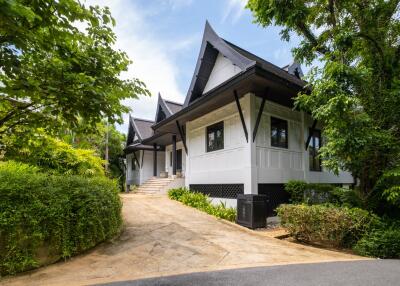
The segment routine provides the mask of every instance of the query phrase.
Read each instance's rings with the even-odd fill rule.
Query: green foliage
[[[396,168],[385,172],[378,182],[377,187],[378,188],[382,190],[383,190],[383,197],[389,202],[393,205],[400,207],[400,167]]]
[[[296,203],[300,203],[304,201],[304,194],[307,188],[308,184],[305,182],[303,181],[291,180],[287,183],[286,183],[284,187],[286,191],[290,194],[291,200],[291,202]]]
[[[235,221],[236,217],[236,210],[233,208],[229,208],[224,204],[222,202],[218,205],[213,205],[210,200],[206,195],[199,193],[192,192],[188,189],[184,188],[180,188],[176,189],[172,189],[168,191],[168,196],[170,199],[179,201],[186,205],[190,206],[205,212],[216,217],[230,221]]]
[[[277,210],[278,215],[281,219],[281,224],[288,229],[289,233],[297,239],[303,241],[324,244],[339,247],[351,247],[366,233],[380,224],[379,218],[365,210],[354,208],[337,207],[329,205],[281,205]]]
[[[293,50],[295,58],[299,61],[310,63],[315,60],[322,62],[321,68],[314,68],[308,79],[310,89],[300,94],[296,101],[297,108],[309,113],[323,125],[324,144],[320,150],[324,166],[337,173],[341,170],[349,170],[360,183],[356,192],[364,208],[376,203],[381,194],[375,186],[384,173],[400,165],[400,113],[398,109],[400,102],[400,24],[398,1],[365,0],[321,1],[289,1],[271,0],[249,0],[247,7],[252,11],[256,22],[264,26],[275,24],[283,27],[282,38],[288,40],[294,32],[301,38],[300,45]],[[391,192],[391,202],[398,191],[396,186]]]
[[[189,190],[185,188],[175,188],[177,189],[172,189],[168,191],[168,196],[170,199],[179,201],[181,197],[185,194],[189,192]]]
[[[18,142],[7,145],[6,154],[6,159],[19,161],[37,166],[45,171],[59,174],[93,176],[104,175],[104,161],[96,154],[94,150],[86,149],[77,149],[62,141],[49,136],[38,130],[38,133],[32,133],[29,140],[21,144],[16,137],[15,140]]]
[[[285,184],[285,189],[291,196],[291,203],[304,203],[308,204],[327,203],[339,203],[339,193],[343,192],[342,189],[329,184],[307,183],[303,181],[291,180]]]
[[[124,157],[124,149],[126,141],[125,135],[117,130],[114,125],[110,124],[107,125],[106,121],[97,124],[95,132],[90,132],[85,128],[85,124],[81,123],[78,130],[63,130],[58,136],[64,141],[70,144],[75,148],[96,150],[96,152],[102,159],[106,159],[106,138],[108,132],[108,158],[107,175],[112,178],[119,179],[120,185],[124,185],[125,181],[125,174],[124,167],[121,161],[121,157]]]
[[[128,98],[135,98],[139,95],[149,95],[144,83],[137,79],[122,79],[121,74],[126,71],[131,63],[126,53],[114,48],[116,37],[112,30],[115,23],[108,8],[102,8],[98,6],[88,6],[76,0],[53,1],[49,0],[28,1],[24,0],[0,0],[0,51],[1,55],[0,84],[0,135],[18,132],[22,133],[31,128],[42,127],[50,130],[59,128],[62,124],[72,128],[76,127],[80,118],[92,128],[105,117],[112,123],[122,121],[121,115],[130,109],[122,105],[121,100]]]
[[[356,253],[360,255],[367,256],[383,258],[400,258],[400,228],[395,228],[391,227],[393,228],[378,229],[371,232],[366,235],[361,239],[357,243],[353,248]]]
[[[115,182],[103,177],[88,178],[80,176],[56,176],[41,172],[38,168],[23,164],[11,161],[0,163],[0,275],[12,274],[30,269],[56,261],[61,258],[67,258],[90,248],[101,242],[111,238],[119,232],[122,224],[121,211],[121,204]]]

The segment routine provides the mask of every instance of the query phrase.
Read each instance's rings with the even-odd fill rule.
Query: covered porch
[[[172,132],[166,133],[157,133],[143,142],[147,145],[152,146],[153,158],[158,158],[158,153],[162,150],[164,157],[164,164],[162,168],[160,168],[158,163],[155,159],[152,164],[153,168],[153,177],[160,177],[164,178],[168,177],[177,178],[181,178],[185,177],[187,148],[186,144],[182,138],[185,138],[180,134],[176,134]]]

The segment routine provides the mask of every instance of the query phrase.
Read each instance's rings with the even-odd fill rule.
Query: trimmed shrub
[[[119,232],[122,226],[121,203],[116,182],[103,177],[61,176],[51,175],[41,172],[35,167],[10,161],[0,163],[0,275],[11,274],[27,270],[77,254],[90,248],[101,242],[111,238]]]
[[[357,242],[353,249],[357,254],[365,256],[377,257],[382,258],[400,258],[400,228],[390,228],[388,229],[378,229],[374,230],[367,234]]]
[[[205,195],[201,193],[192,192],[188,189],[184,188],[180,188],[176,189],[172,189],[168,191],[168,195],[170,199],[179,201],[186,205],[190,206],[222,219],[231,221],[235,221],[236,217],[236,209],[228,207],[224,204],[222,202],[218,205],[213,205],[210,199]]]
[[[380,222],[379,218],[362,209],[354,208],[337,207],[330,205],[282,205],[277,209],[278,215],[281,219],[281,223],[295,239],[302,241],[317,243],[338,247],[351,247],[365,234],[375,227],[379,226]]]

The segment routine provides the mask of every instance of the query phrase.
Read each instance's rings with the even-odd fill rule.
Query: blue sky
[[[251,12],[244,8],[246,1],[240,0],[99,0],[86,0],[89,5],[97,4],[103,6],[109,6],[117,24],[115,28],[117,39],[116,47],[127,52],[133,63],[124,77],[137,77],[145,82],[153,96],[149,98],[141,98],[137,100],[128,100],[124,103],[132,108],[132,116],[154,120],[158,91],[164,98],[174,101],[183,102],[192,76],[199,51],[205,22],[207,19],[218,34],[225,39],[279,66],[284,66],[292,61],[291,50],[299,41],[295,36],[289,43],[281,40],[279,35],[280,27],[263,28],[253,23]],[[128,115],[124,115],[124,124],[119,127],[121,131],[126,132]],[[309,70],[303,67],[304,72]]]

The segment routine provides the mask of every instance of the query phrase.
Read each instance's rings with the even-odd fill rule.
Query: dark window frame
[[[206,127],[206,152],[212,152],[224,149],[224,121],[221,121]],[[214,132],[214,136],[216,139],[214,139],[214,146],[210,146],[210,142],[209,141],[210,137],[209,135]],[[218,138],[220,140],[217,140],[217,133],[220,130],[222,135]]]
[[[317,129],[312,130],[310,127],[309,132],[311,136],[310,142],[308,147],[309,157],[309,171],[318,172],[322,172],[322,161],[320,157],[318,157],[319,149],[320,149],[322,145],[322,141],[321,130]],[[316,138],[318,138],[319,144],[318,143],[318,148],[316,148]]]
[[[288,121],[283,119],[271,116],[270,119],[270,126],[271,146],[274,147],[288,149],[289,142],[288,129]],[[277,137],[275,140],[273,134],[273,129],[277,129]],[[285,131],[285,139],[287,139],[283,142],[281,142],[283,131]],[[276,128],[273,128],[273,124],[275,124]]]

